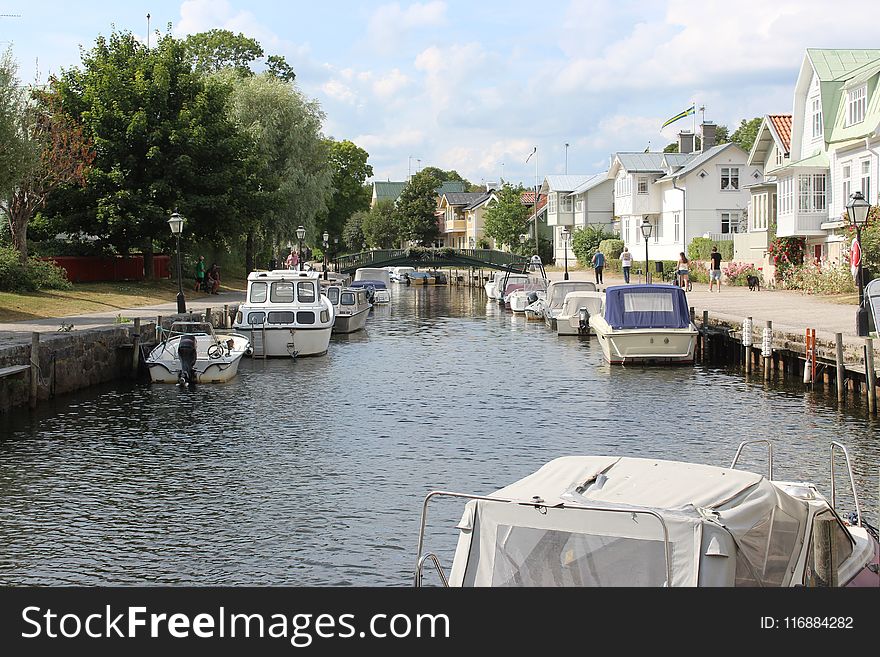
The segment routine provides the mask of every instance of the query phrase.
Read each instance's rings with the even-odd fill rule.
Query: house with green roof
[[[876,94],[880,69],[880,49],[845,50],[807,49],[795,87],[791,137],[790,163],[777,170],[777,236],[805,236],[809,257],[839,262],[849,247],[843,231],[845,207],[852,192],[862,191],[869,203],[877,205],[878,158],[880,154],[880,94]]]
[[[372,189],[371,208],[375,206],[378,201],[383,200],[388,200],[396,202],[403,190],[407,186],[407,181],[378,181],[372,183]],[[437,191],[438,201],[445,193],[465,192],[466,190],[463,183],[456,181],[449,181],[441,184]]]

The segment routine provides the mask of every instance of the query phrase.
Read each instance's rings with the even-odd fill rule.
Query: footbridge
[[[366,267],[377,268],[397,266],[428,267],[440,268],[445,267],[479,268],[525,272],[528,268],[530,261],[528,257],[502,251],[487,249],[467,249],[411,247],[406,249],[373,250],[341,256],[335,259],[338,272],[352,274],[359,268]]]

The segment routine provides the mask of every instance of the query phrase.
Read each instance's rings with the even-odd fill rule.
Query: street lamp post
[[[185,297],[183,292],[182,283],[181,255],[180,250],[180,237],[184,220],[175,210],[171,216],[168,223],[172,233],[176,238],[177,256],[177,274],[179,290],[177,296],[177,313],[186,313]]]
[[[647,217],[643,217],[643,222],[640,227],[641,232],[644,238],[646,251],[645,282],[650,283],[649,261],[648,252],[648,241],[652,232],[652,225]]]
[[[324,280],[328,280],[328,255],[327,253],[329,245],[329,233],[325,230],[323,234],[323,276]]]
[[[850,195],[850,203],[846,206],[849,218],[856,230],[856,242],[858,246],[850,255],[858,260],[854,263],[857,267],[857,283],[859,295],[859,306],[856,317],[857,336],[868,336],[868,312],[865,304],[862,259],[862,251],[860,237],[861,230],[866,227],[870,205],[865,199],[862,191],[857,191]]]
[[[303,261],[302,242],[305,237],[306,232],[303,226],[301,224],[296,230],[296,234],[298,241],[299,268],[301,272],[303,269]]]
[[[334,252],[335,270],[337,274],[339,272],[338,261],[338,244],[339,238],[334,236]]]
[[[562,233],[564,249],[564,257],[565,267],[564,280],[569,280],[568,264],[567,260],[567,256],[571,234],[569,229],[566,225],[563,230]]]

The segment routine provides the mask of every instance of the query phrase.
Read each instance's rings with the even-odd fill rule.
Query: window
[[[633,227],[635,236],[635,243],[637,244],[641,243],[642,235],[640,227],[640,223],[637,218],[633,223],[635,223]]]
[[[863,160],[861,163],[861,190],[866,200],[870,203],[871,184],[870,183],[871,178],[870,175],[870,160]]]
[[[327,292],[327,296],[330,301],[332,305],[338,305],[339,301],[340,293],[340,289],[337,287],[330,287]]]
[[[355,294],[346,292],[342,296],[341,301],[341,305],[355,305]]]
[[[266,301],[268,286],[266,282],[253,282],[251,285],[249,302],[254,303],[263,303]]]
[[[662,217],[658,217],[655,223],[653,232],[654,236],[654,244],[659,243],[663,236],[663,222]]]
[[[781,179],[778,184],[779,195],[778,196],[778,214],[788,214],[792,212],[793,208],[793,177]]]
[[[248,324],[254,325],[257,324],[264,324],[266,316],[264,312],[250,312],[248,315]]]
[[[802,174],[798,176],[798,208],[799,212],[821,212],[826,210],[826,178],[825,174]]]
[[[548,210],[549,214],[557,214],[557,194],[552,192],[549,196],[549,206]]]
[[[844,207],[849,202],[851,191],[851,164],[847,163],[842,166],[842,197]]]
[[[623,174],[619,176],[616,182],[616,196],[627,196],[631,195],[631,178],[627,175]]]
[[[739,225],[739,212],[721,212],[721,233],[726,234],[737,233]]]
[[[648,181],[647,177],[638,177],[638,194],[648,194]]]
[[[561,212],[571,213],[572,211],[573,200],[572,197],[566,194],[567,195],[563,195],[561,204]]]
[[[629,242],[630,237],[629,232],[629,227],[630,223],[628,218],[623,218],[623,227],[622,234],[624,242]]]
[[[848,91],[848,114],[847,112],[848,121],[847,125],[853,125],[862,122],[865,117],[867,102],[867,87],[864,85]]]
[[[297,285],[297,297],[299,302],[304,303],[313,303],[315,300],[315,287],[313,282],[299,282]]]
[[[673,213],[674,233],[674,242],[677,243],[681,241],[680,228],[681,228],[680,223],[680,213]]]
[[[812,136],[814,140],[822,136],[823,132],[822,125],[822,119],[821,98],[816,98],[812,100]]]
[[[583,212],[584,206],[583,200],[583,196],[582,195],[578,195],[575,202],[575,208],[576,212]]]
[[[721,167],[721,190],[734,191],[739,189],[739,171],[738,167]]]
[[[763,230],[767,228],[769,211],[769,194],[765,193],[754,196],[754,205],[752,213],[752,230]]]
[[[273,324],[292,324],[294,320],[294,313],[287,311],[275,311],[268,313],[268,323]]]
[[[293,284],[292,282],[282,281],[277,282],[272,282],[271,289],[270,299],[272,303],[292,303],[294,299]]]
[[[302,324],[315,324],[315,313],[310,311],[301,311],[296,313],[296,319],[297,323]]]
[[[775,158],[776,166],[782,166],[784,161],[783,154],[782,150],[777,147],[775,153]]]

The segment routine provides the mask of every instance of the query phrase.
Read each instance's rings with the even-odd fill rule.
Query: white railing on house
[[[707,233],[708,238],[713,241],[733,241],[735,233]]]

